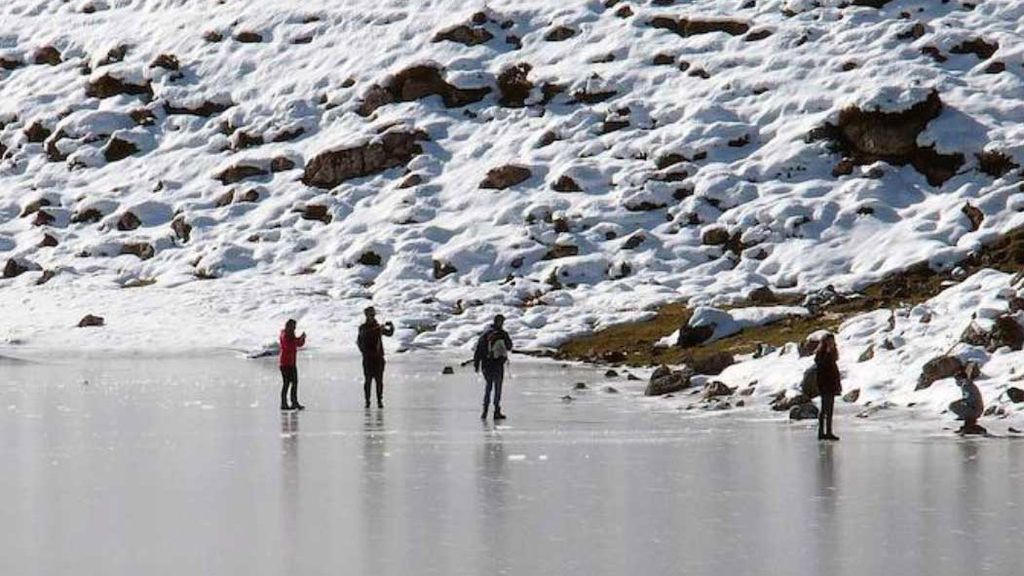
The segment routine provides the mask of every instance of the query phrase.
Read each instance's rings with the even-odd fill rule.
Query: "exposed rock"
[[[121,160],[139,152],[138,147],[133,143],[119,138],[113,137],[103,149],[104,158],[109,162],[115,162]]]
[[[556,244],[549,249],[547,253],[543,256],[542,260],[551,260],[575,256],[579,255],[579,250],[578,246],[567,244]]]
[[[915,390],[920,390],[929,388],[934,381],[952,377],[960,370],[964,368],[964,364],[959,358],[952,356],[939,356],[928,361],[924,366],[918,380]]]
[[[486,189],[506,189],[526,181],[533,175],[530,169],[524,166],[516,165],[506,165],[489,170],[484,180],[480,183],[479,187]]]
[[[183,216],[179,216],[172,221],[171,226],[176,238],[183,242],[188,242],[191,236],[192,226],[187,222]]]
[[[263,38],[261,34],[257,32],[251,31],[241,31],[234,36],[235,40],[242,43],[258,43],[263,42]]]
[[[961,212],[970,220],[972,232],[979,229],[984,219],[984,215],[981,210],[976,207],[969,202],[967,202],[962,208]]]
[[[840,111],[836,125],[828,124],[812,133],[811,138],[825,137],[855,165],[868,165],[881,161],[900,166],[909,164],[926,177],[931,185],[938,186],[953,176],[965,161],[963,155],[958,153],[945,155],[937,153],[934,146],[922,147],[917,144],[917,139],[931,121],[941,114],[943,105],[937,91],[932,90],[924,100],[901,112],[886,112],[849,107]]]
[[[153,97],[152,85],[148,82],[141,85],[133,84],[126,82],[107,73],[94,80],[90,81],[86,87],[86,96],[103,99],[113,97],[119,95],[141,95],[148,99]]]
[[[619,375],[617,371],[610,369],[605,372],[605,377],[610,378],[617,378]]]
[[[613,89],[599,89],[592,91],[588,89],[579,89],[573,93],[573,103],[594,104],[602,103],[612,98],[617,95],[617,91]]]
[[[746,34],[750,29],[749,25],[743,22],[731,20],[703,20],[682,18],[677,20],[671,17],[659,16],[652,19],[649,24],[655,28],[669,30],[681,36],[685,37],[716,32],[723,32],[735,36]]]
[[[724,245],[729,242],[731,235],[725,228],[717,227],[711,227],[703,231],[701,239],[703,245],[719,246]]]
[[[798,394],[790,398],[786,398],[785,391],[782,391],[773,398],[771,402],[771,407],[773,411],[787,411],[794,407],[810,403],[812,399],[802,394]]]
[[[658,66],[671,65],[675,65],[675,57],[672,55],[663,53],[659,53],[654,56],[652,60],[652,65]]]
[[[372,251],[367,251],[362,253],[357,261],[360,264],[366,266],[381,266],[383,260],[381,256]]]
[[[79,321],[78,326],[79,328],[92,327],[101,327],[105,325],[105,319],[102,317],[90,314],[88,314]]]
[[[875,352],[874,343],[871,343],[860,355],[858,358],[858,362],[865,362],[870,360],[874,358]]]
[[[203,38],[206,42],[215,43],[221,42],[223,39],[223,35],[219,32],[215,30],[210,30],[203,33]]]
[[[245,179],[249,178],[269,175],[270,173],[263,168],[256,166],[242,164],[229,167],[218,174],[215,178],[219,180],[225,185],[239,182]]]
[[[491,40],[494,36],[490,32],[483,28],[477,28],[466,25],[458,25],[439,32],[433,38],[433,42],[451,41],[468,46],[473,46],[485,43]]]
[[[35,212],[35,217],[32,222],[32,225],[37,227],[42,226],[47,226],[53,224],[56,220],[54,216],[48,213],[46,210],[41,209]]]
[[[693,371],[686,367],[682,369],[673,371],[668,366],[662,365],[653,372],[644,393],[645,396],[659,396],[680,391],[690,387]]]
[[[624,5],[615,11],[615,15],[619,18],[625,19],[633,16],[634,12],[629,5]]]
[[[545,34],[544,39],[550,42],[560,42],[568,39],[576,35],[578,31],[566,26],[558,26],[551,29]]]
[[[140,242],[136,243],[128,243],[121,246],[121,255],[134,255],[143,260],[147,260],[151,258],[155,255],[155,249],[151,244],[144,242]]]
[[[418,142],[427,138],[423,132],[394,130],[386,132],[368,143],[360,146],[320,153],[307,163],[302,180],[307,185],[325,189],[333,188],[345,181],[356,178],[368,176],[392,168],[405,165],[423,150]]]
[[[610,394],[618,394],[619,390],[612,386],[607,385],[603,387],[602,388],[602,392]]]
[[[529,97],[534,85],[528,78],[528,74],[532,70],[532,66],[527,63],[519,63],[504,68],[497,78],[497,85],[500,93],[499,104],[502,106],[516,108],[523,107]]]
[[[20,261],[17,259],[11,258],[7,260],[3,270],[2,278],[8,279],[17,277],[36,268],[32,263],[25,261]]]
[[[280,156],[273,158],[270,165],[272,173],[278,173],[294,169],[296,166],[295,162],[287,157],[283,156]]]
[[[702,392],[702,396],[706,399],[731,395],[733,391],[725,384],[719,381],[713,381],[707,384],[706,384]]]
[[[52,131],[44,126],[41,122],[37,120],[30,125],[24,132],[27,140],[31,143],[43,143],[52,133]]]
[[[259,146],[264,145],[264,139],[262,135],[258,134],[251,134],[243,130],[239,130],[232,135],[231,140],[233,150],[237,151]]]
[[[1002,347],[1008,347],[1012,350],[1019,351],[1024,347],[1024,330],[1012,315],[1001,315],[995,320],[988,346],[989,351],[994,351]]]
[[[820,393],[817,381],[817,367],[813,364],[804,371],[801,382],[800,388],[803,395],[809,398],[813,398],[818,397]]]
[[[48,233],[44,233],[43,238],[39,243],[39,247],[55,247],[59,245],[58,239],[54,236]]]
[[[435,66],[422,65],[412,67],[395,74],[385,86],[374,85],[367,91],[357,112],[363,116],[368,116],[381,106],[396,102],[405,102],[417,100],[434,95],[441,96],[445,106],[449,108],[461,107],[482,100],[490,91],[490,87],[470,88],[458,88],[445,81],[439,68]]]
[[[128,210],[121,215],[116,224],[117,231],[130,231],[139,228],[142,224],[141,220],[133,213]]]
[[[33,53],[32,62],[37,65],[46,64],[53,66],[56,66],[62,62],[62,55],[57,49],[51,46],[45,46],[38,49]]]
[[[444,366],[442,370],[442,374],[445,375],[453,375],[455,372],[453,367],[451,366]]]
[[[646,236],[642,233],[638,232],[638,233],[632,235],[623,243],[622,248],[624,250],[634,250],[642,245],[646,241]]]
[[[1019,403],[1024,402],[1024,392],[1021,388],[1013,387],[1009,387],[1006,391],[1007,396],[1010,401],[1014,403]]]
[[[774,304],[778,302],[778,299],[774,292],[767,286],[759,286],[748,293],[747,298],[749,301],[755,304]]]
[[[806,403],[793,406],[789,409],[789,419],[797,421],[802,420],[813,420],[818,418],[819,410],[813,403]]]
[[[161,54],[150,63],[150,68],[162,68],[171,71],[180,71],[180,63],[178,58],[172,54]]]
[[[16,70],[24,65],[24,62],[15,58],[8,57],[4,56],[0,56],[0,69],[10,71]]]
[[[129,48],[128,44],[120,44],[109,50],[105,57],[98,63],[98,66],[104,66],[123,61],[128,52]]]
[[[693,359],[692,366],[695,373],[706,375],[716,375],[720,374],[727,368],[735,363],[735,359],[732,354],[725,352],[716,352],[708,355]]]
[[[717,327],[713,322],[702,326],[693,327],[688,324],[684,324],[681,328],[677,339],[676,346],[683,348],[689,348],[697,346],[703,343],[712,337]]]
[[[855,403],[858,401],[860,394],[860,389],[856,388],[851,390],[842,396],[842,400],[847,403]]]
[[[230,102],[224,102],[204,101],[200,104],[191,106],[183,105],[185,106],[174,105],[168,102],[164,102],[164,110],[167,115],[190,115],[204,117],[210,117],[214,115],[220,114],[235,105]]]
[[[439,280],[451,274],[457,273],[457,269],[449,263],[436,260],[433,260],[433,276],[435,280]]]
[[[759,30],[755,30],[750,32],[744,37],[744,41],[749,42],[755,42],[760,41],[772,36],[773,32],[767,29],[761,29]]]
[[[950,53],[955,54],[973,54],[982,60],[986,60],[992,57],[999,48],[999,44],[995,42],[988,42],[982,38],[973,38],[964,41],[950,49]]]
[[[300,209],[301,217],[306,220],[319,221],[325,224],[329,224],[333,219],[328,207],[323,205],[311,204],[312,205],[307,205]]]
[[[577,183],[574,179],[567,175],[563,175],[552,184],[552,189],[558,192],[566,193],[583,192],[582,188]]]
[[[1019,168],[1019,166],[1010,155],[998,150],[986,151],[976,154],[979,170],[993,178],[999,178],[1005,175],[1012,170]]]
[[[97,209],[93,208],[86,208],[88,209],[77,211],[71,215],[70,222],[74,224],[82,223],[86,224],[99,222],[103,218],[104,214]]]

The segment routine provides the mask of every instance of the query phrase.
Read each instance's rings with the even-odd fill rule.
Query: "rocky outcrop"
[[[943,379],[952,377],[960,370],[964,368],[964,364],[959,358],[952,356],[939,356],[928,361],[924,366],[918,380],[915,390],[921,390],[929,388],[933,382]]]
[[[433,260],[432,264],[433,272],[433,276],[435,280],[439,280],[449,275],[457,273],[457,269],[451,264],[445,261]]]
[[[1007,347],[1015,351],[1020,351],[1024,346],[1024,330],[1012,315],[1004,314],[994,320],[991,329],[986,331],[978,323],[973,322],[966,328],[961,336],[961,342],[972,345],[984,347],[987,351],[992,352],[1003,347]]]
[[[33,63],[38,65],[45,64],[53,66],[59,65],[62,61],[62,56],[59,50],[58,50],[52,46],[44,46],[39,48],[33,53],[32,60]]]
[[[178,216],[171,222],[171,227],[177,239],[184,243],[189,241],[191,236],[192,228],[191,224],[189,224],[183,216]]]
[[[142,224],[141,220],[133,213],[129,211],[125,211],[117,220],[116,225],[117,230],[122,231],[130,231],[139,228]]]
[[[996,42],[989,42],[982,38],[971,38],[960,43],[954,46],[950,49],[950,53],[955,54],[973,54],[982,60],[986,60],[992,57],[999,49],[999,44]]]
[[[659,16],[651,19],[649,26],[656,28],[669,30],[681,36],[686,37],[717,32],[721,32],[734,36],[739,36],[745,34],[750,30],[750,26],[744,22],[724,19],[717,19],[711,20],[682,18],[678,19],[665,16]]]
[[[325,224],[329,224],[333,219],[328,207],[323,205],[311,204],[298,209],[303,219],[315,221],[319,221]]]
[[[393,130],[385,133],[362,145],[338,150],[326,151],[316,156],[306,164],[302,180],[306,185],[319,188],[330,189],[348,180],[368,176],[393,168],[406,165],[416,156],[423,152],[419,142],[426,139],[426,134],[419,131]]]
[[[706,324],[701,326],[691,326],[687,323],[681,327],[677,338],[676,346],[683,348],[690,348],[698,346],[708,340],[713,336],[717,326],[713,323]]]
[[[504,68],[497,78],[497,85],[500,93],[499,104],[506,107],[517,108],[523,107],[533,88],[533,83],[528,79],[528,75],[532,68],[528,63],[520,63]]]
[[[544,36],[545,41],[552,42],[559,42],[564,41],[576,35],[577,31],[575,29],[565,26],[559,25],[547,31]]]
[[[17,277],[27,272],[40,269],[39,266],[26,260],[11,258],[7,260],[2,272],[2,278],[8,279]]]
[[[204,117],[210,117],[223,112],[234,106],[234,102],[219,102],[207,100],[197,104],[190,104],[182,105],[165,102],[164,107],[165,114],[170,115],[190,115]]]
[[[930,185],[939,186],[954,175],[964,163],[964,156],[960,153],[940,155],[933,146],[923,147],[917,143],[918,136],[922,133],[929,123],[941,114],[943,105],[937,91],[932,90],[924,100],[915,104],[907,110],[896,112],[887,112],[849,107],[840,112],[835,124],[828,123],[823,128],[813,131],[810,139],[825,138],[854,165],[868,165],[880,161],[899,166],[910,165],[926,177]]]
[[[153,98],[153,92],[151,84],[147,82],[144,84],[132,84],[107,73],[89,82],[86,87],[86,96],[103,99],[121,95],[140,95],[147,99]]]
[[[80,328],[93,327],[103,327],[105,324],[105,320],[103,317],[90,314],[86,314],[79,322],[77,326]]]
[[[224,169],[213,178],[221,181],[224,185],[236,183],[249,178],[267,176],[271,173],[261,166],[246,164],[237,164]]]
[[[374,85],[364,94],[362,102],[357,111],[361,116],[368,116],[382,106],[397,102],[409,102],[436,95],[441,97],[445,106],[451,108],[460,107],[480,101],[491,91],[491,87],[469,88],[459,88],[448,83],[444,80],[441,69],[435,66],[423,65],[406,69],[396,74],[384,86]]]
[[[818,418],[819,410],[813,403],[809,402],[792,406],[789,410],[789,419],[794,421],[805,420],[813,420]]]
[[[126,158],[139,152],[139,148],[133,143],[116,137],[113,137],[103,149],[104,158],[109,162],[115,162]]]
[[[435,43],[445,41],[449,41],[454,42],[468,46],[473,46],[486,43],[495,37],[485,28],[471,26],[463,24],[452,27],[438,32],[434,37],[432,41]]]
[[[484,180],[480,183],[479,187],[486,189],[506,189],[526,181],[532,176],[531,170],[525,166],[517,165],[506,165],[489,170]]]
[[[125,255],[133,255],[144,261],[152,258],[155,254],[155,249],[152,244],[145,242],[137,242],[133,243],[127,243],[122,245],[120,254]]]
[[[716,375],[720,374],[727,368],[735,363],[735,357],[730,353],[722,351],[700,356],[695,358],[691,361],[692,367],[696,373],[706,375]]]
[[[672,370],[668,366],[662,365],[653,372],[647,385],[644,392],[644,396],[659,396],[677,392],[688,388],[692,385],[691,380],[693,375],[693,371],[687,367],[677,370]]]
[[[984,219],[984,215],[980,209],[968,202],[962,207],[961,211],[968,219],[971,224],[972,231],[975,231],[979,229]]]

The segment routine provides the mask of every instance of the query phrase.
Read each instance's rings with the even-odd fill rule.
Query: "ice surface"
[[[1023,444],[1009,439],[958,441],[932,423],[921,430],[897,433],[855,422],[841,405],[837,428],[844,441],[835,445],[819,445],[810,425],[739,418],[686,418],[663,402],[638,402],[639,384],[615,381],[623,395],[573,391],[575,402],[559,401],[574,381],[605,382],[600,371],[514,359],[506,394],[507,424],[495,427],[478,419],[481,385],[467,369],[442,377],[441,367],[458,359],[408,355],[389,364],[386,410],[363,411],[356,358],[316,355],[300,360],[300,396],[310,409],[300,414],[277,412],[278,375],[273,361],[221,356],[71,358],[19,364],[0,363],[0,488],[6,496],[0,520],[9,529],[0,542],[0,573],[37,575],[308,574],[450,575],[509,574],[617,575],[626,573],[707,575],[738,574],[929,574],[937,576],[1014,573],[1024,557],[1019,545]]]

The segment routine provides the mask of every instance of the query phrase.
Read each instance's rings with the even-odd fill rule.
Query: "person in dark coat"
[[[306,339],[306,333],[296,337],[296,323],[295,319],[289,319],[279,336],[279,366],[283,381],[280,410],[303,410],[304,406],[299,403],[297,397],[297,386],[298,382],[297,371],[297,350],[305,345]]]
[[[486,384],[481,419],[486,419],[493,391],[494,420],[502,420],[507,418],[501,409],[501,400],[505,366],[508,361],[508,354],[513,349],[512,341],[509,335],[503,328],[505,317],[499,314],[495,316],[492,324],[479,339],[476,346],[474,356],[474,368],[477,373],[482,371]]]
[[[980,390],[964,368],[960,368],[955,375],[955,382],[961,391],[962,399],[952,402],[948,409],[964,421],[964,425],[957,433],[962,434],[984,434],[988,431],[976,423],[984,411],[984,403]]]
[[[828,333],[820,341],[816,351],[814,360],[818,389],[821,399],[821,408],[819,415],[818,440],[824,440],[839,441],[838,437],[834,435],[832,425],[835,397],[842,392],[838,362],[838,352],[834,336]]]
[[[375,308],[367,307],[364,311],[366,320],[358,329],[357,345],[362,355],[362,362],[364,378],[364,393],[365,407],[370,408],[371,392],[371,382],[376,381],[377,408],[383,408],[383,377],[385,366],[385,357],[382,336],[391,337],[394,333],[394,325],[390,322],[386,322],[382,325],[377,322]]]

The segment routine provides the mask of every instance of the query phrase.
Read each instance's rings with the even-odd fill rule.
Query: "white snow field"
[[[11,348],[174,350],[223,347],[251,350],[267,344],[287,316],[298,318],[315,348],[350,349],[361,308],[372,303],[398,324],[397,349],[466,347],[494,313],[504,312],[519,347],[544,348],[612,323],[645,318],[657,304],[681,301],[718,306],[740,301],[756,287],[806,295],[829,284],[849,291],[923,261],[941,271],[1024,222],[1019,164],[1024,160],[1024,4],[1013,0],[843,0],[472,1],[6,0],[0,7],[0,333]],[[937,323],[904,331],[906,346],[881,353],[848,378],[861,383],[866,400],[912,388],[922,362],[946,350],[986,296],[968,292],[1009,287],[1009,279],[987,273],[927,305],[944,311]],[[844,327],[840,344],[866,345],[880,319],[871,314]],[[105,329],[73,328],[86,313],[105,317]],[[994,354],[990,363],[1000,377],[1017,356]],[[730,368],[734,377],[782,357]]]

